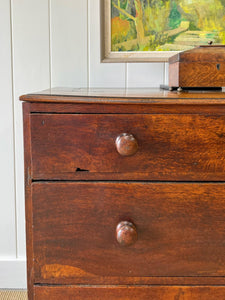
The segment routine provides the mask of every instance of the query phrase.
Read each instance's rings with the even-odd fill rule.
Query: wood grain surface
[[[181,52],[169,58],[169,63],[182,62],[192,63],[195,62],[202,62],[207,63],[211,62],[215,63],[220,62],[224,62],[225,56],[225,46],[223,45],[205,45],[197,47],[196,48]]]
[[[43,113],[73,114],[86,113],[95,114],[126,114],[126,113],[130,114],[134,113],[135,114],[164,114],[162,113],[170,114],[198,114],[221,115],[225,115],[225,107],[222,103],[222,99],[210,99],[202,105],[199,103],[194,103],[190,100],[186,105],[172,104],[164,103],[166,104],[139,104],[128,105],[120,103],[116,105],[110,104],[98,104],[92,105],[91,103],[83,104],[77,103],[73,104],[69,103],[52,103],[47,105],[44,103],[33,103],[30,107],[30,114]],[[29,104],[29,101],[23,104]]]
[[[119,114],[31,114],[32,171],[32,178],[36,180],[43,179],[69,180],[86,179],[103,179],[108,180],[112,179],[143,180],[194,180],[201,181],[205,180],[216,181],[225,180],[225,154],[224,150],[225,136],[225,115],[216,116],[195,114]],[[119,154],[115,145],[117,137],[123,133],[132,134],[137,141],[138,149],[136,155],[125,157]]]
[[[23,104],[24,111],[25,172],[28,279],[29,300],[86,299],[115,299],[204,300],[225,299],[225,239],[224,222],[225,216],[224,161],[225,92],[168,92],[156,90],[121,90],[53,89],[39,94],[24,95],[21,99],[29,102]],[[138,144],[138,152],[131,157],[123,157],[117,152],[115,142],[118,135],[126,132],[133,135]],[[132,243],[122,247],[118,242],[118,224],[125,222],[130,222],[135,230],[135,238],[128,236]],[[163,182],[149,182],[156,179]]]
[[[195,104],[199,104],[203,105],[212,103],[217,104],[225,104],[225,92],[205,91],[184,91],[180,93],[176,91],[172,92],[158,89],[159,88],[143,89],[84,89],[62,88],[55,88],[34,94],[21,95],[20,100],[35,103],[70,103],[77,104],[75,103],[92,104],[129,104],[129,106],[136,104],[140,105],[145,104],[160,105],[170,104],[168,105],[181,104],[185,105]]]
[[[206,63],[200,61],[197,63],[180,63],[179,66],[179,70],[177,70],[179,75],[179,85],[177,86],[184,87],[221,87],[225,86],[225,54],[224,55],[224,61],[215,63],[210,62]],[[225,49],[224,52],[225,53]]]
[[[111,286],[107,287],[80,287],[72,286],[68,287],[64,286],[59,287],[55,287],[35,286],[35,300],[59,300],[63,299],[68,300],[84,300],[82,299],[95,300],[147,300],[151,299],[156,300],[225,300],[225,286],[218,286],[214,287],[208,286],[204,287],[200,286],[168,286],[162,287],[156,286],[146,287],[148,286],[139,287],[131,286],[115,287]]]
[[[35,283],[52,283],[63,284],[84,283],[83,278],[89,278],[89,284],[96,284],[99,276],[107,276],[112,278],[105,280],[105,284],[114,284],[113,277],[184,276],[225,276],[225,233],[224,229],[225,207],[225,184],[206,184],[170,183],[164,184],[119,182],[115,183],[104,182],[72,182],[70,183],[36,183],[32,184],[33,208],[34,254],[35,260]],[[122,221],[131,221],[136,227],[138,239],[132,246],[126,248],[120,246],[116,239],[116,227]]]
[[[25,203],[26,225],[26,244],[27,266],[27,276],[28,298],[29,300],[33,300],[33,292],[34,278],[33,265],[34,259],[33,254],[33,232],[32,225],[33,221],[32,216],[32,204],[31,185],[32,181],[31,174],[31,140],[30,113],[30,109],[31,103],[23,103],[23,119],[24,141],[24,168],[25,190]]]
[[[221,87],[221,88],[225,86],[225,45],[218,45],[214,46],[202,46],[186,51],[179,53],[173,57],[169,58],[169,87],[176,87],[191,88],[196,87],[200,88],[211,87]]]

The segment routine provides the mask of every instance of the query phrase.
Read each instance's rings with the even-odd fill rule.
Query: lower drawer
[[[148,277],[193,276],[225,276],[225,232],[224,228],[225,212],[225,185],[216,183],[210,184],[184,183],[90,182],[66,182],[64,183],[36,183],[32,184],[33,210],[34,281],[37,283],[72,284],[99,284],[99,277],[104,277],[103,284],[115,284],[117,279],[127,277],[134,278],[138,285],[138,278]]]
[[[34,300],[74,300],[72,299],[81,300],[87,299],[90,300],[106,300],[123,300],[127,299],[132,300],[147,300],[151,299],[158,300],[225,300],[225,287],[221,286],[212,287],[208,286],[194,286],[190,287],[186,286],[162,286],[140,287],[134,287],[130,286],[126,287],[77,287],[73,286],[67,287],[63,286],[59,287],[50,287],[38,286],[34,288]]]

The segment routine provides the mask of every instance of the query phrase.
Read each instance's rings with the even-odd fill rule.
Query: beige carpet
[[[29,299],[27,297],[27,292],[23,290],[0,290],[0,300],[25,300]]]

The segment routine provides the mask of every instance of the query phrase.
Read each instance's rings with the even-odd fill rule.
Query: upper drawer
[[[225,180],[225,155],[224,151],[225,135],[225,116],[215,116],[180,114],[73,114],[32,114],[31,119],[32,170],[32,179],[125,179],[137,180],[141,179],[158,180]],[[124,132],[128,135],[121,137]],[[127,156],[122,155],[119,152]]]

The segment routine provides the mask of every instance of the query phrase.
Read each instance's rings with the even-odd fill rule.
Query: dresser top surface
[[[127,89],[105,88],[97,88],[93,89],[81,88],[52,88],[40,92],[27,94],[20,97],[20,101],[55,103],[101,103],[110,104],[115,103],[134,104],[144,104],[142,103],[151,104],[215,104],[225,104],[225,90],[219,91],[184,91],[180,92],[174,91],[169,91],[157,88],[152,88],[146,89],[141,88],[137,89]]]

